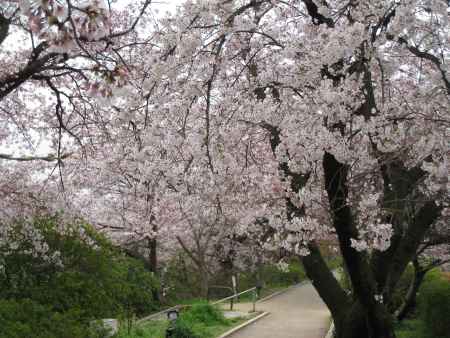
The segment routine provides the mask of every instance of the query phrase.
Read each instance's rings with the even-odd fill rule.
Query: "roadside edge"
[[[331,318],[330,325],[329,329],[325,337],[326,338],[333,338],[334,334],[334,322]]]
[[[223,338],[231,336],[231,335],[249,325],[266,316],[270,314],[270,312],[264,312],[259,315],[227,331],[218,337],[219,338]]]

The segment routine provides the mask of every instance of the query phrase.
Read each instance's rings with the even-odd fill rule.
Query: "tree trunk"
[[[396,310],[395,315],[398,320],[402,320],[415,308],[416,304],[416,299],[417,293],[421,285],[428,270],[422,270],[415,261],[414,266],[414,276],[408,289],[407,293],[403,302],[401,306]]]
[[[148,244],[150,251],[149,257],[151,273],[152,272],[156,277],[157,273],[157,267],[158,269],[157,262],[157,242],[156,238],[152,238],[154,239],[148,239]],[[154,288],[153,290],[152,288],[152,295],[155,300],[159,302],[161,301],[160,293],[158,289]]]
[[[369,264],[369,255],[365,252],[359,252],[352,247],[351,240],[358,237],[358,229],[350,206],[347,201],[348,195],[347,179],[349,168],[347,164],[340,163],[331,153],[325,153],[323,160],[323,164],[326,188],[332,213],[333,223],[339,242],[341,252],[351,281],[354,292],[354,298],[360,308],[360,312],[364,315],[366,324],[366,331],[364,335],[358,337],[377,338],[391,338],[395,337],[391,317],[385,305],[380,303],[376,298],[378,293],[374,275]],[[337,315],[333,314],[333,318],[338,318],[342,338],[355,337],[354,332],[347,332],[347,322],[356,320],[347,316]],[[360,320],[357,320],[356,327],[361,328]]]
[[[358,302],[354,302],[342,318],[333,318],[335,323],[335,338],[394,338],[395,336],[392,324],[385,318],[385,313],[378,311],[369,311]],[[375,318],[374,317],[374,313],[376,313]]]
[[[208,297],[209,289],[209,279],[207,270],[205,266],[201,266],[199,267],[200,279],[200,287],[201,297],[205,299],[209,298]]]
[[[2,43],[6,38],[8,34],[9,28],[10,23],[8,19],[0,13],[0,46]]]
[[[157,272],[157,267],[158,269],[157,262],[157,240],[154,238],[150,239],[149,237],[148,242],[149,255],[150,271],[151,271],[155,273]]]
[[[335,338],[351,338],[368,337],[369,330],[367,326],[367,322],[364,309],[359,303],[354,303],[343,316],[337,318],[333,317],[335,328]]]
[[[394,338],[395,336],[391,317],[384,305],[376,302],[369,304],[363,304],[356,300],[346,295],[326,265],[317,247],[313,243],[310,246],[310,255],[305,257],[301,257],[303,265],[308,276],[311,280],[315,288],[330,310],[335,324],[336,338]]]

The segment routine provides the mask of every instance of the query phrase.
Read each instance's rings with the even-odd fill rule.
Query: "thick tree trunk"
[[[8,34],[9,28],[10,23],[8,19],[0,13],[0,45],[1,45],[3,41],[4,41]]]
[[[416,297],[419,289],[423,281],[426,274],[427,270],[420,269],[419,265],[415,261],[414,268],[414,276],[408,289],[407,293],[403,302],[401,306],[396,310],[395,315],[398,320],[402,320],[415,308],[416,304]]]
[[[336,338],[391,338],[395,337],[390,315],[384,305],[375,302],[372,306],[364,305],[356,300],[352,300],[343,290],[326,265],[317,247],[313,243],[310,246],[310,255],[301,258],[304,267],[308,277],[331,312],[335,324],[336,334]]]
[[[369,311],[358,302],[354,302],[348,309],[344,316],[339,318],[333,318],[335,323],[335,338],[390,338],[395,337],[394,331],[392,325],[386,325],[380,328],[379,324],[373,325],[373,323],[383,323],[385,320],[383,313],[378,313],[374,319],[374,314],[369,315],[369,313],[374,311]]]
[[[318,247],[315,243],[311,243],[308,247],[310,254],[304,257],[299,257],[305,269],[306,274],[332,314],[333,318],[340,318],[344,316],[346,310],[351,304],[349,297],[345,293],[332,273],[327,266],[322,256]]]
[[[375,298],[378,293],[374,275],[370,267],[368,254],[364,252],[358,252],[352,247],[351,240],[358,237],[358,232],[351,209],[347,201],[348,197],[347,177],[349,169],[348,165],[340,163],[332,154],[325,153],[323,160],[325,183],[333,218],[333,225],[336,231],[338,237],[340,248],[352,285],[354,292],[354,298],[360,308],[358,311],[364,315],[366,324],[366,333],[358,337],[377,338],[390,338],[395,337],[391,317],[386,307]],[[355,324],[358,328],[361,327],[358,320],[346,316],[338,315],[337,320],[340,329],[342,338],[346,338],[349,333],[354,338],[353,331],[347,333],[348,322],[358,321]]]
[[[335,328],[335,338],[358,338],[367,337],[369,330],[367,326],[367,322],[364,308],[358,303],[354,303],[352,306],[348,307],[346,313],[341,316],[337,318],[333,317]]]

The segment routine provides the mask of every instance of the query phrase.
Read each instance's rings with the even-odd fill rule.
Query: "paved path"
[[[287,291],[264,302],[257,303],[257,311],[270,311],[269,315],[248,326],[232,335],[231,338],[324,338],[328,330],[330,321],[330,313],[310,282],[300,286],[296,286]],[[238,310],[247,310],[249,304],[236,304]]]

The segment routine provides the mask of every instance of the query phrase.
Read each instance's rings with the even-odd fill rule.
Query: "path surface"
[[[258,303],[256,307],[257,311],[269,311],[269,315],[248,326],[232,335],[231,338],[324,338],[329,328],[330,320],[330,313],[310,282],[294,287],[284,293],[262,302]],[[236,309],[244,311],[250,309],[250,304],[236,304]]]

